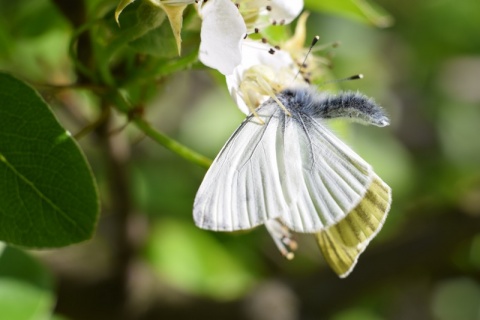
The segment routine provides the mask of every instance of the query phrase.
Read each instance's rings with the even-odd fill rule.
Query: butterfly
[[[311,87],[299,87],[284,90],[260,105],[255,114],[250,114],[228,140],[208,170],[198,191],[194,202],[193,213],[195,224],[202,229],[217,231],[233,231],[250,229],[263,224],[268,228],[281,252],[288,258],[292,258],[296,246],[290,231],[313,234],[327,262],[340,277],[345,277],[351,272],[359,257],[370,241],[380,230],[384,223],[391,204],[391,189],[375,173],[370,165],[330,131],[325,124],[326,119],[347,118],[357,122],[383,127],[389,125],[389,120],[384,111],[371,99],[359,93],[345,92],[335,95],[319,92]]]

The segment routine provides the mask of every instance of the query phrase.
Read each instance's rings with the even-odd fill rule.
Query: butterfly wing
[[[207,173],[197,193],[194,204],[194,219],[197,226],[201,228],[217,231],[232,231],[252,228],[280,215],[288,208],[283,198],[276,153],[277,141],[284,126],[282,112],[275,103],[265,103],[258,111],[259,116],[266,123],[262,124],[255,116],[249,116],[234,133],[217,156]]]
[[[346,277],[350,273],[357,262],[359,256],[365,249],[370,241],[380,230],[383,225],[390,207],[391,199],[391,190],[375,173],[373,180],[365,196],[357,206],[342,220],[338,223],[316,234],[316,239],[326,261],[341,278]]]
[[[303,114],[296,114],[286,121],[284,136],[284,167],[285,174],[282,181],[284,196],[289,208],[281,217],[286,226],[295,232],[314,233],[323,230],[335,224],[347,216],[360,202],[364,197],[372,181],[374,174],[370,165],[349,148],[348,146],[335,136],[318,120]]]
[[[232,231],[252,228],[274,218],[280,218],[290,230],[305,233],[316,233],[334,225],[343,219],[359,204],[366,194],[374,176],[371,166],[328,130],[319,120],[300,112],[292,112],[292,116],[287,116],[275,102],[268,102],[257,110],[265,124],[261,124],[255,116],[249,116],[232,136],[221,151],[208,171],[198,191],[194,205],[194,218],[197,226],[206,229],[220,231]]]

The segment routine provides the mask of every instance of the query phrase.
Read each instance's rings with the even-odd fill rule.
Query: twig
[[[179,143],[173,139],[167,136],[153,128],[148,122],[141,118],[134,118],[133,123],[143,132],[152,139],[171,151],[179,155],[189,161],[197,164],[208,169],[211,164],[212,160],[198,153]]]

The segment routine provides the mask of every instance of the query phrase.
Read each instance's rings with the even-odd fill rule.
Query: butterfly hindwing
[[[391,199],[391,189],[374,173],[372,182],[365,196],[357,206],[343,219],[336,224],[316,234],[316,239],[325,259],[335,272],[341,277],[346,277],[351,271],[357,262],[359,255],[364,251],[368,244],[379,231],[383,225],[390,207]]]

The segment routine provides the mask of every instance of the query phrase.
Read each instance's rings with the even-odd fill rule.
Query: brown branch
[[[72,25],[75,30],[85,24],[87,20],[86,16],[87,14],[84,0],[77,1],[65,0],[52,0],[52,1]],[[76,47],[78,60],[85,66],[86,66],[93,70],[93,56],[92,52],[93,50],[89,32],[83,32],[78,38]],[[88,80],[81,75],[83,73],[77,72],[78,79],[77,82],[81,84]]]
[[[130,266],[132,260],[136,253],[136,247],[129,237],[129,221],[133,210],[127,166],[129,158],[121,150],[122,135],[111,135],[112,125],[112,119],[107,111],[110,107],[108,99],[104,97],[105,91],[102,85],[94,84],[77,69],[77,80],[75,87],[98,88],[102,90],[92,90],[101,98],[100,107],[106,117],[95,123],[95,132],[98,139],[99,149],[103,151],[107,186],[107,196],[101,197],[109,200],[108,214],[103,212],[100,223],[98,232],[105,233],[112,249],[113,256],[112,260],[113,264],[108,277],[97,283],[84,286],[80,283],[72,284],[65,286],[70,280],[61,279],[57,311],[67,314],[73,319],[133,319],[128,310],[128,289]],[[51,0],[70,22],[76,31],[87,23],[87,16],[85,1],[57,0]],[[76,57],[81,64],[89,70],[96,70],[95,59],[93,52],[90,33],[85,30],[76,39]],[[67,290],[70,294],[62,295],[63,290]],[[128,144],[124,144],[127,149]]]

